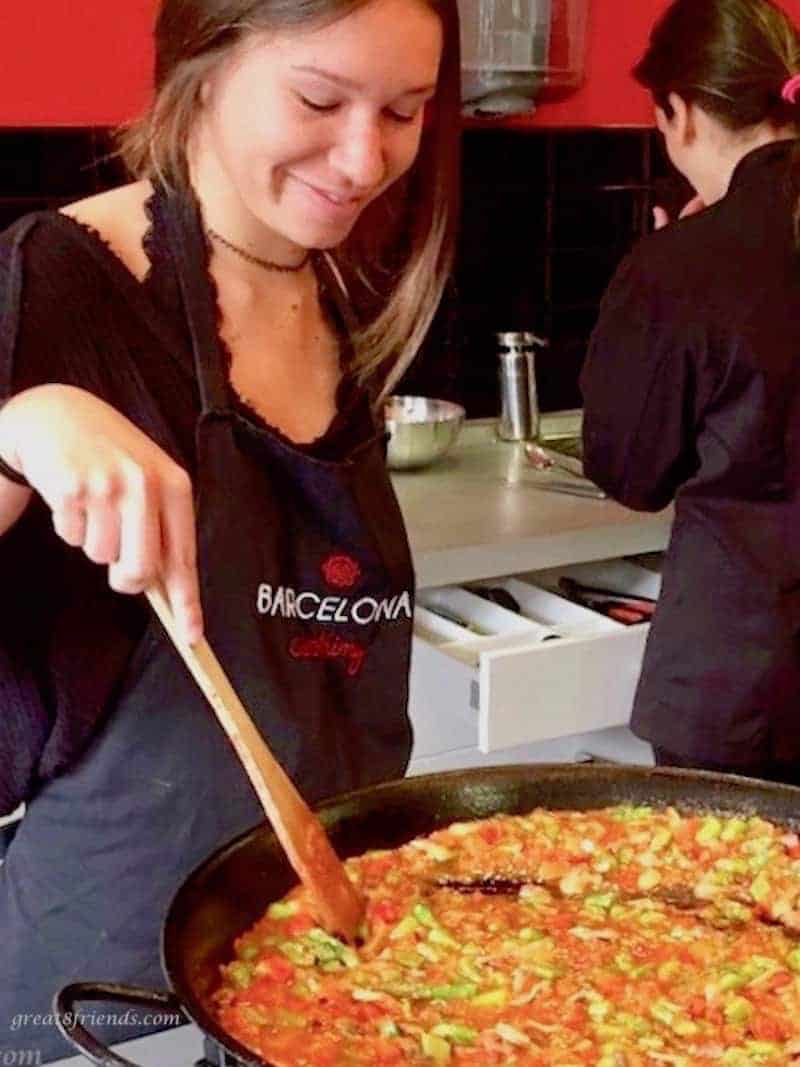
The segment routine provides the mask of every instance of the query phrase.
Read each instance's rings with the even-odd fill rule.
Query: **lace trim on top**
[[[271,424],[244,398],[239,395],[230,381],[232,353],[222,334],[223,316],[217,284],[210,269],[211,248],[208,239],[203,234],[204,260],[197,268],[205,271],[214,303],[217,340],[225,360],[231,405],[240,415],[260,429],[265,429],[294,449],[324,459],[335,459],[363,438],[363,432],[350,444],[360,421],[353,418],[356,408],[365,403],[369,411],[369,399],[365,390],[357,384],[347,370],[348,356],[351,352],[351,343],[336,305],[320,272],[315,255],[311,258],[316,277],[320,302],[324,313],[339,341],[340,362],[343,374],[336,391],[334,416],[325,431],[312,441],[299,443],[286,436],[279,428]],[[143,248],[151,265],[142,283],[152,298],[172,320],[180,320],[191,349],[188,326],[184,321],[180,286],[169,250],[162,218],[163,195],[155,188],[144,205],[149,224],[143,239]]]
[[[148,227],[143,239],[143,248],[148,260],[148,266],[144,277],[140,280],[114,249],[108,239],[95,227],[91,224],[70,214],[56,210],[56,214],[87,234],[95,242],[103,247],[109,255],[114,257],[131,276],[134,280],[143,285],[148,283],[153,267],[153,263],[146,243],[152,228],[152,222]]]

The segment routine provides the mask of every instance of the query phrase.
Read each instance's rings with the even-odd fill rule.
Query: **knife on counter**
[[[591,499],[607,499],[607,494],[598,486],[593,483],[574,481],[550,481],[534,482],[526,480],[515,480],[505,479],[508,486],[521,487],[570,495]]]

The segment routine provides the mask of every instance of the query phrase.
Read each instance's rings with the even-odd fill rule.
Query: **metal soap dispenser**
[[[548,342],[530,332],[503,332],[495,335],[499,362],[499,378],[501,409],[497,430],[499,438],[509,441],[535,440],[539,433],[539,412],[535,368],[535,349],[547,346]]]

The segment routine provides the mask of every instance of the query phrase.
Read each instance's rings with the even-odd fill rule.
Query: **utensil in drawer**
[[[631,625],[650,620],[655,612],[656,599],[642,595],[629,594],[607,589],[587,586],[568,576],[562,576],[558,583],[559,590],[572,601],[583,606],[602,613],[626,625]]]
[[[473,587],[464,587],[466,591],[478,596],[505,609],[518,614],[522,614],[522,610],[520,604],[512,594],[502,587],[478,586]]]
[[[477,624],[462,617],[450,609],[438,604],[434,604],[422,603],[421,606],[431,613],[464,629],[467,630],[477,636],[492,636],[491,632],[483,628]]]
[[[598,597],[615,599],[625,603],[630,606],[635,606],[640,610],[650,611],[651,615],[657,603],[657,599],[643,594],[633,594],[622,591],[588,585],[580,582],[569,576],[562,576],[559,581],[559,585],[563,590],[577,593],[583,596],[591,598]]]
[[[302,798],[274,756],[239,699],[215,655],[204,637],[193,645],[187,643],[178,629],[163,586],[159,583],[145,590],[147,598],[188,669],[212,707],[240,759],[267,816],[296,873],[311,894],[312,905],[321,924],[328,931],[353,941],[364,916],[365,904],[361,895],[348,877],[321,824]]]

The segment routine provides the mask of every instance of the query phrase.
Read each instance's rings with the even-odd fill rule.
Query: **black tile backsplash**
[[[451,396],[462,401],[471,415],[495,415],[498,405],[494,332],[527,328],[550,339],[550,347],[537,357],[540,400],[543,410],[579,406],[578,376],[603,292],[618,263],[637,238],[649,228],[654,184],[672,173],[653,130],[532,131],[472,129],[464,133],[464,221],[456,276],[458,309],[457,360],[452,358]],[[428,344],[422,360],[432,370],[437,355]]]
[[[488,127],[468,129],[463,138],[463,221],[454,284],[416,364],[398,387],[398,391],[446,396],[463,402],[470,416],[495,415],[498,407],[494,337],[496,331],[531,329],[550,340],[550,347],[539,356],[537,374],[543,411],[580,405],[577,380],[602,293],[621,257],[649,226],[654,193],[677,204],[687,198],[666,160],[658,135],[650,130],[522,131]],[[57,206],[124,181],[121,165],[111,155],[111,143],[106,130],[0,130],[0,229],[28,211]]]
[[[41,198],[57,204],[101,190],[121,180],[121,164],[107,158],[113,147],[105,130],[57,129],[0,130],[0,203],[4,204],[10,198]]]
[[[553,184],[564,189],[577,187],[585,189],[588,179],[596,186],[627,186],[645,177],[644,170],[647,164],[644,158],[650,138],[649,131],[620,131],[596,130],[564,133],[552,135],[553,169]]]
[[[641,191],[635,188],[576,189],[567,187],[554,199],[552,209],[552,243],[556,248],[565,249],[606,248],[614,251],[627,244],[632,229],[640,225]]]

